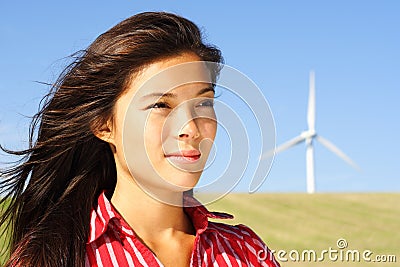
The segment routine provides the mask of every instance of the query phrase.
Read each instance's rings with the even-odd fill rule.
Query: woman
[[[208,212],[190,193],[199,179],[210,149],[210,141],[214,140],[216,128],[213,106],[214,84],[222,58],[219,49],[203,43],[199,29],[192,22],[173,14],[158,12],[147,12],[130,17],[98,37],[86,50],[74,55],[74,61],[57,80],[31,125],[29,150],[6,152],[24,157],[19,165],[2,172],[1,190],[11,202],[1,217],[1,224],[12,223],[11,256],[5,266],[212,266],[278,266],[271,253],[258,236],[245,225],[231,226],[225,224],[208,222],[208,218],[225,218],[229,215]],[[181,79],[191,75],[189,84]]]

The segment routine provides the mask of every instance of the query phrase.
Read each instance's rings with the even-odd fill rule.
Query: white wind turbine
[[[307,183],[307,193],[315,193],[315,183],[314,160],[314,148],[313,146],[315,139],[338,156],[355,168],[358,169],[360,168],[343,152],[332,143],[326,139],[316,133],[315,126],[316,109],[315,98],[315,75],[313,71],[310,72],[309,91],[309,98],[307,120],[308,126],[308,130],[304,131],[298,136],[286,142],[279,146],[275,149],[275,153],[278,153],[288,149],[304,141],[306,145],[306,161]]]

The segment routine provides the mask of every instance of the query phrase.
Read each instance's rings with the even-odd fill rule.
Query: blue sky
[[[321,145],[315,145],[317,192],[372,192],[383,192],[400,191],[400,140],[400,103],[400,2],[396,1],[249,1],[139,1],[40,1],[16,1],[0,2],[0,140],[1,144],[16,148],[26,147],[28,118],[23,117],[35,114],[40,99],[48,88],[33,81],[51,82],[55,80],[65,63],[63,58],[88,45],[100,34],[121,20],[141,11],[163,10],[177,13],[190,19],[204,29],[208,41],[216,45],[222,50],[226,63],[249,76],[261,89],[269,103],[275,120],[278,145],[297,135],[306,128],[306,117],[309,71],[314,69],[316,76],[317,132],[331,141],[344,151],[362,168],[361,172],[356,171]],[[286,192],[304,192],[306,188],[305,177],[305,145],[300,145],[277,156],[267,179],[259,191]],[[247,177],[236,190],[244,189]],[[3,155],[0,160],[4,162],[8,158]]]

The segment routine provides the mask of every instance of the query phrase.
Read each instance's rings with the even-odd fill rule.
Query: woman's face
[[[209,72],[199,57],[191,53],[185,53],[181,55],[153,63],[148,66],[132,80],[125,94],[120,97],[115,106],[112,136],[116,150],[115,154],[118,176],[133,178],[139,185],[147,191],[167,190],[177,192],[183,191],[193,188],[197,183],[204,168],[215,137],[217,124],[215,118],[213,103],[214,93]]]

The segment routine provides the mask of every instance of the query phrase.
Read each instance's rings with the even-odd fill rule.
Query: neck
[[[111,202],[125,220],[141,238],[150,240],[159,239],[163,236],[167,238],[180,233],[193,234],[194,230],[190,220],[182,208],[183,192],[157,192],[163,195],[162,200],[169,199],[167,203],[158,200],[148,194],[141,189],[131,177],[127,178],[119,177]],[[176,203],[176,205],[167,204]]]

